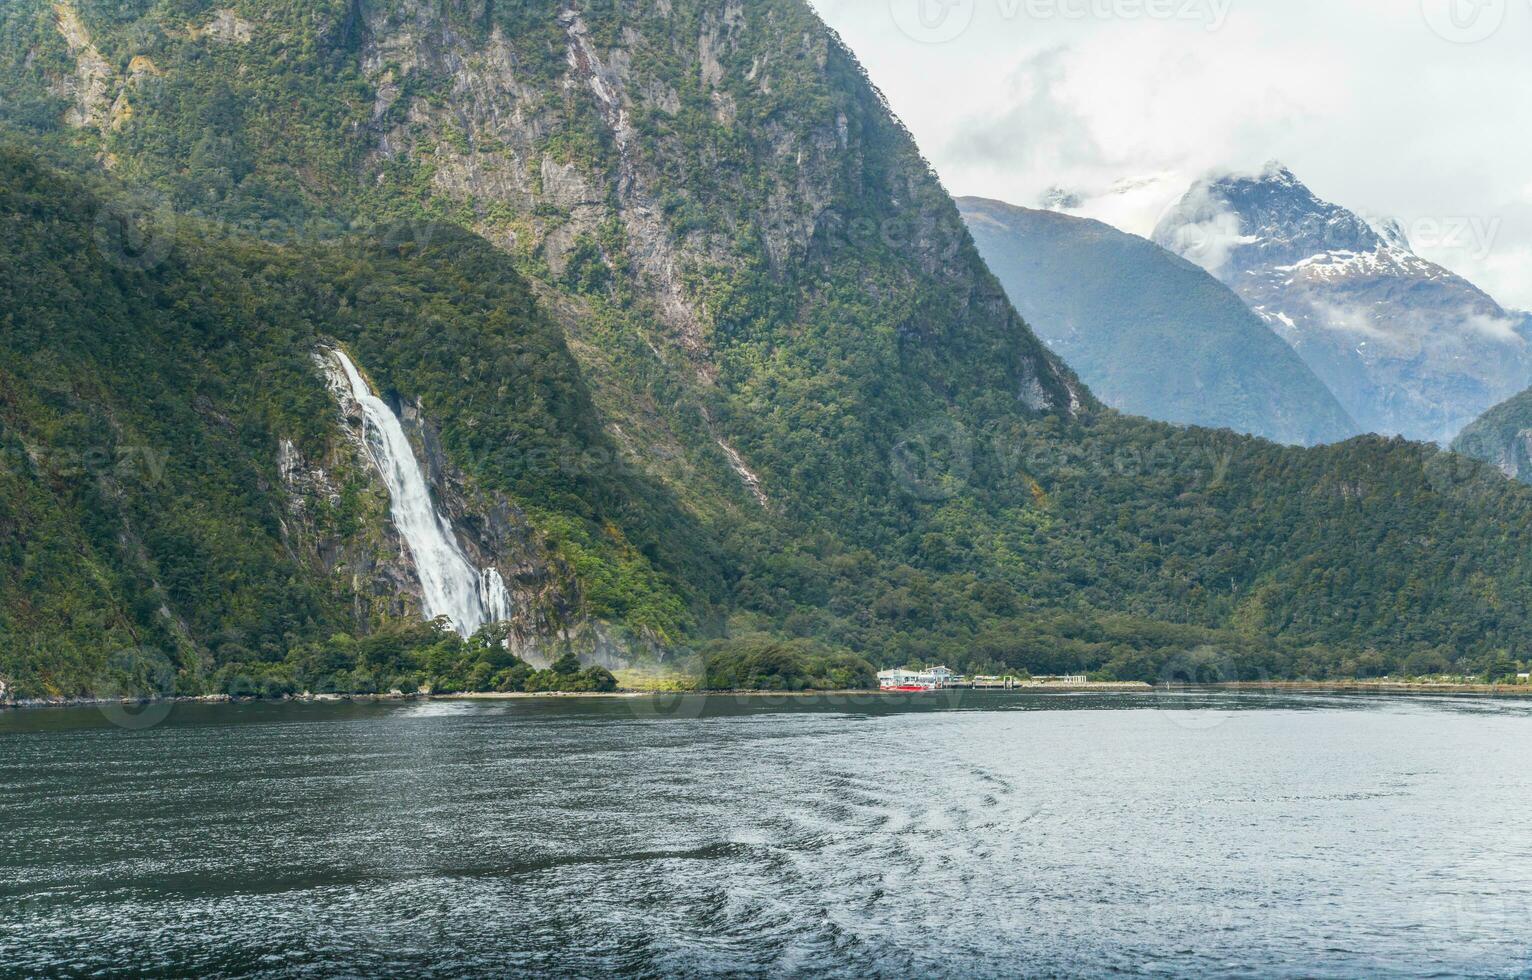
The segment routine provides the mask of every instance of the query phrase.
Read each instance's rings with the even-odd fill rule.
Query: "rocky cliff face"
[[[1518,395],[1492,409],[1465,429],[1452,444],[1453,451],[1494,465],[1509,477],[1525,483],[1532,483],[1532,389]]]
[[[1260,174],[1214,177],[1198,182],[1156,229],[1154,241],[1200,264],[1220,278],[1300,354],[1364,429],[1446,444],[1469,420],[1532,382],[1532,350],[1524,322],[1467,281],[1413,253],[1397,223],[1380,231],[1357,214],[1317,198],[1289,170],[1273,164]]]
[[[597,15],[576,5],[552,5],[516,24],[451,17],[437,4],[407,0],[367,5],[359,54],[362,71],[378,95],[362,128],[370,146],[360,164],[368,179],[388,186],[401,172],[429,171],[427,195],[443,209],[471,214],[474,229],[523,259],[527,269],[551,291],[549,306],[576,342],[575,350],[610,395],[606,404],[639,459],[662,478],[676,480],[673,465],[653,462],[686,455],[690,468],[737,474],[731,495],[770,496],[773,464],[735,413],[705,411],[705,434],[658,413],[634,411],[627,372],[613,363],[612,346],[641,341],[640,357],[703,408],[719,392],[751,383],[731,364],[742,319],[765,313],[740,302],[748,292],[790,291],[806,270],[829,268],[839,255],[882,247],[897,279],[936,275],[946,282],[959,324],[1005,335],[1013,349],[1002,364],[1018,397],[1036,410],[1069,409],[1087,400],[1077,383],[1018,323],[969,245],[958,216],[915,149],[834,37],[796,3],[619,3]],[[811,319],[814,291],[773,308],[783,340]],[[904,335],[940,346],[935,323],[903,324]]]
[[[84,474],[28,464],[0,474],[0,667],[31,690],[65,690],[97,667],[103,643],[176,650],[186,683],[208,682],[229,668],[319,678],[408,630],[330,644],[369,616],[412,615],[411,576],[376,487],[348,444],[346,419],[308,358],[319,344],[344,343],[405,422],[464,549],[521,585],[528,632],[608,657],[743,636],[825,643],[894,664],[916,657],[1151,679],[1188,648],[1236,650],[1243,675],[1305,673],[1316,657],[1444,645],[1472,657],[1527,642],[1527,556],[1493,521],[1523,519],[1532,497],[1506,480],[1484,489],[1431,480],[1425,447],[1368,438],[1308,452],[1106,412],[1016,315],[940,185],[851,55],[800,0],[427,3],[420,0],[231,0],[223,11],[185,3],[73,4],[116,84],[138,57],[155,64],[122,126],[70,126],[79,66],[49,2],[0,4],[0,140],[37,143],[60,164],[0,146],[1,260],[0,450],[112,451],[126,445],[174,448],[166,475],[123,488]],[[101,204],[125,197],[181,226],[161,242]],[[1315,567],[1342,571],[1316,586]]]
[[[422,616],[419,572],[389,513],[389,492],[366,447],[363,414],[333,360],[316,353],[315,364],[336,404],[337,438],[323,460],[307,461],[289,439],[278,446],[278,466],[287,496],[287,516],[282,525],[283,539],[296,556],[327,576],[338,577],[355,600],[355,628],[366,631],[388,617]],[[503,495],[482,489],[450,461],[419,399],[393,405],[409,437],[433,495],[453,526],[459,546],[477,568],[496,568],[510,593],[513,616],[507,623],[511,650],[536,665],[546,665],[570,648],[609,667],[627,666],[633,657],[652,652],[642,638],[619,641],[607,626],[588,621],[574,570],[550,551],[523,511]],[[337,512],[348,505],[355,511],[354,521],[336,521]]]
[[[856,528],[899,487],[885,462],[900,433],[947,413],[966,414],[1001,392],[1000,409],[1076,416],[1094,403],[1082,385],[1024,326],[976,252],[950,199],[849,53],[805,6],[792,0],[450,5],[420,0],[330,0],[303,4],[238,3],[186,19],[161,11],[118,24],[65,2],[106,62],[152,56],[158,72],[123,127],[83,127],[76,136],[117,168],[209,218],[294,228],[396,220],[402,244],[427,245],[443,224],[465,224],[513,257],[585,370],[604,429],[629,465],[661,484],[696,521],[748,521],[771,527],[828,513]],[[57,16],[18,32],[37,79],[59,78],[74,61]],[[823,440],[856,450],[813,453],[814,480],[804,480],[801,436],[783,428],[789,418],[821,427]],[[831,487],[874,483],[854,505]],[[398,575],[383,570],[369,588],[397,586]],[[762,411],[766,391],[786,410]],[[911,383],[885,385],[890,370]]]
[[[582,158],[580,151],[547,152],[556,134],[575,130],[567,101],[551,99],[498,23],[487,30],[455,21],[440,4],[408,0],[402,3],[368,5],[361,34],[360,68],[376,93],[365,136],[371,143],[363,166],[382,176],[396,161],[429,162],[431,192],[475,210],[475,226],[506,247],[538,255],[556,278],[566,271],[572,250],[613,222],[632,246],[626,250],[669,325],[695,343],[699,317],[677,279],[684,256],[665,225],[652,179],[655,171],[642,160],[633,113],[657,104],[670,105],[677,96],[667,86],[651,84],[637,100],[628,91],[633,59],[623,47],[599,51],[579,11],[567,8],[549,18],[568,67],[557,85],[600,126],[592,135],[602,140],[597,158]]]

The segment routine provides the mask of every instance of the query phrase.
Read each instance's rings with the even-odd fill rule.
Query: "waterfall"
[[[511,599],[499,571],[492,566],[482,570],[475,567],[458,545],[450,520],[432,501],[426,479],[398,417],[373,391],[346,353],[338,349],[329,352],[343,372],[351,396],[360,405],[364,416],[364,443],[373,464],[381,474],[389,492],[391,516],[415,564],[421,585],[424,612],[431,620],[445,615],[460,634],[470,636],[486,624],[511,618]]]

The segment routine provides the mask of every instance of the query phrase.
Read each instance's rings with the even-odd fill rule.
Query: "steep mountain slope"
[[[1378,230],[1356,214],[1315,197],[1289,170],[1274,164],[1259,174],[1214,176],[1198,182],[1157,227],[1153,240],[1203,266],[1230,286],[1294,348],[1334,392],[1348,412],[1367,430],[1445,443],[1482,411],[1532,383],[1532,350],[1522,316],[1509,313],[1472,284],[1413,253],[1397,224]]]
[[[246,0],[218,10],[196,0],[53,4],[19,0],[0,9],[0,119],[75,179],[25,161],[52,189],[8,198],[2,218],[19,233],[5,267],[18,396],[5,435],[27,458],[77,446],[95,418],[131,420],[134,442],[207,467],[135,487],[136,520],[200,521],[139,553],[105,503],[94,471],[17,472],[0,512],[14,560],[0,586],[0,673],[44,689],[79,690],[104,663],[91,635],[131,611],[112,639],[181,618],[177,677],[189,690],[215,686],[224,667],[269,665],[301,678],[368,668],[364,642],[413,617],[406,564],[385,560],[392,523],[313,353],[342,343],[411,428],[465,552],[519,585],[514,639],[613,659],[656,657],[713,637],[803,638],[888,663],[935,657],[972,669],[1086,670],[1133,678],[1375,673],[1427,654],[1470,666],[1532,641],[1532,560],[1511,528],[1532,526],[1532,492],[1435,448],[1367,437],[1316,452],[1121,416],[1102,407],[1026,327],[981,259],[956,209],[850,54],[801,1],[444,5],[413,0]],[[61,628],[37,597],[80,598],[72,657],[50,653]],[[112,584],[90,593],[75,588],[86,572]],[[183,553],[178,580],[153,571]]]
[[[1524,483],[1532,483],[1532,389],[1518,395],[1495,407],[1466,428],[1452,444],[1453,451],[1488,463],[1498,468],[1508,476]]]
[[[561,335],[535,310],[524,283],[501,255],[477,238],[444,228],[427,248],[364,237],[298,251],[202,236],[194,226],[164,231],[150,269],[138,267],[149,253],[122,251],[113,206],[22,154],[0,151],[0,210],[9,231],[1,245],[0,434],[4,442],[0,520],[5,558],[0,576],[0,669],[24,691],[74,693],[102,678],[115,651],[153,649],[176,663],[191,690],[227,665],[279,663],[299,641],[368,630],[420,613],[417,570],[387,516],[388,496],[360,444],[360,428],[332,398],[313,355],[324,345],[346,344],[385,392],[440,391],[429,418],[408,402],[401,404],[441,499],[471,556],[498,569],[515,600],[511,633],[524,653],[572,641],[594,655],[605,638],[580,632],[591,619],[614,620],[658,639],[677,638],[692,621],[683,594],[704,606],[721,573],[703,538],[667,494],[631,472],[542,465],[599,451],[607,443]],[[691,593],[638,554],[641,547],[674,569],[691,565],[704,593]],[[622,590],[602,584],[620,569]],[[516,501],[528,501],[537,531]]]
[[[545,307],[565,328],[629,457],[701,508],[755,485],[805,514],[832,514],[861,523],[863,506],[882,511],[890,487],[871,488],[863,500],[821,491],[883,470],[887,436],[973,397],[1021,399],[1035,409],[1065,408],[1084,397],[1077,384],[1021,325],[973,249],[951,202],[851,58],[802,4],[492,4],[469,10],[420,0],[247,3],[222,14],[203,5],[77,8],[85,28],[66,30],[49,5],[28,0],[9,13],[17,71],[39,101],[53,95],[77,137],[172,205],[270,234],[310,235],[363,218],[465,224],[514,255],[523,274],[546,287]],[[114,68],[102,98],[133,106],[129,116],[65,112],[93,53]],[[913,384],[869,400],[855,394],[894,363],[909,368]],[[796,402],[791,410],[761,414],[746,406],[767,396]],[[747,471],[726,487],[702,474]],[[788,418],[816,433],[783,429]]]
[[[1145,240],[1093,221],[976,198],[959,198],[958,205],[980,251],[1020,313],[1046,343],[1076,370],[1099,398],[1121,411],[1173,422],[1235,429],[1281,442],[1306,445],[1343,440],[1361,431],[1304,362],[1227,288],[1198,267]]]

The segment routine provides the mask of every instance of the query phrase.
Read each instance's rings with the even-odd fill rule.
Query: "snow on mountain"
[[[1307,361],[1356,420],[1371,431],[1445,443],[1485,410],[1532,384],[1532,349],[1526,314],[1508,312],[1469,281],[1415,254],[1403,226],[1390,219],[1369,220],[1345,208],[1318,198],[1287,168],[1275,163],[1254,174],[1220,174],[1200,179],[1162,219],[1152,235],[1157,243],[1201,265],[1228,285]]]

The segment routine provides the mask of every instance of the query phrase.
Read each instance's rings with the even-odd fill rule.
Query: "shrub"
[[[870,663],[850,652],[829,647],[811,640],[781,640],[770,637],[753,637],[740,639],[715,641],[703,649],[704,688],[710,690],[772,690],[789,691],[872,688],[876,686],[876,672]]]

